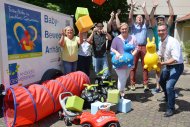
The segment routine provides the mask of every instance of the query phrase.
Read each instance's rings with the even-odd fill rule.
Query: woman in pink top
[[[130,44],[133,45],[135,48],[136,49],[132,51],[132,55],[135,55],[137,52],[137,45],[136,38],[134,36],[130,35],[129,34],[129,27],[127,23],[122,23],[120,26],[120,32],[121,34],[114,38],[112,42],[111,49],[111,51],[115,53],[116,54],[116,58],[119,58],[124,52],[124,48],[125,40],[127,40],[129,45]],[[118,76],[118,89],[120,92],[121,97],[124,98],[125,92],[125,87],[130,70],[127,66],[127,65],[125,66],[120,67],[122,68],[116,68],[115,70]]]
[[[68,73],[76,71],[77,67],[78,53],[78,45],[82,43],[83,42],[83,38],[82,33],[79,33],[79,37],[75,36],[74,35],[74,29],[70,26],[68,26],[64,28],[62,34],[61,38],[58,42],[62,49],[62,54],[63,68],[64,74],[68,74]]]

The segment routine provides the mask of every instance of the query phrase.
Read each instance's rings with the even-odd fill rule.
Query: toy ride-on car
[[[80,115],[76,117],[79,119],[80,119],[80,123],[82,127],[120,127],[119,121],[118,120],[114,112],[105,110],[98,110],[96,114],[94,115],[88,112],[84,112]]]
[[[105,94],[102,94],[101,90],[98,89],[98,84],[82,84],[86,87],[85,88],[82,92],[81,94],[81,98],[85,100],[85,105],[83,106],[87,107],[85,108],[90,107],[90,104],[96,101],[98,101],[105,102],[107,97]]]
[[[107,94],[108,89],[116,89],[117,88],[116,83],[117,82],[110,77],[111,76],[108,77],[102,76],[107,69],[108,71],[108,67],[106,68],[105,68],[101,71],[98,73],[97,74],[95,80],[95,84],[98,84],[98,90],[102,92],[101,93],[105,94],[106,96]]]

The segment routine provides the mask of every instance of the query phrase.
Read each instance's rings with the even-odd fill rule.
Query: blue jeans
[[[77,68],[77,61],[73,62],[62,61],[63,65],[63,67],[64,71],[63,69],[64,74],[67,74],[71,72],[75,72]]]
[[[161,86],[164,92],[165,96],[167,100],[167,109],[169,109],[174,110],[175,108],[175,94],[174,87],[179,78],[182,73],[184,69],[184,64],[179,64],[175,65],[166,65],[166,67],[164,67],[161,73],[161,74],[160,78],[159,83]]]
[[[97,58],[93,57],[93,66],[95,70],[95,72],[96,74],[105,68],[109,67],[108,66],[107,57],[105,56],[101,58]],[[103,76],[107,77],[111,74],[109,74],[109,69],[105,71],[103,75]]]

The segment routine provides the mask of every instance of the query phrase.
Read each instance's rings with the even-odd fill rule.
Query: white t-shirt
[[[78,55],[85,56],[91,56],[92,52],[92,45],[90,44],[86,41],[85,41],[81,44],[80,45],[78,51]]]

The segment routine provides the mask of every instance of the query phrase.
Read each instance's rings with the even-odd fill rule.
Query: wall
[[[184,22],[180,22],[176,23],[175,38],[181,41],[182,44],[184,41],[190,40],[190,35],[189,37],[190,33],[190,21],[186,21]]]

